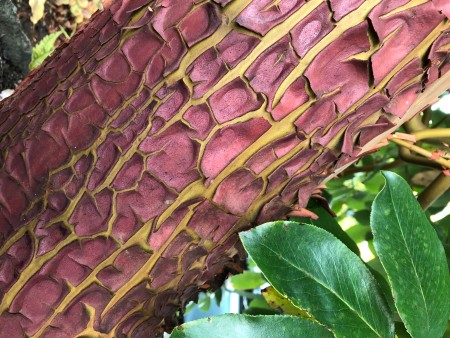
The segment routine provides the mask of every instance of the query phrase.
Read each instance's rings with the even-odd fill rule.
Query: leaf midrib
[[[408,247],[407,243],[400,221],[396,203],[393,202],[393,197],[392,195],[390,186],[387,185],[389,197],[394,209],[398,227],[401,233],[401,237],[403,241],[408,254],[408,256],[410,259],[411,265],[412,265],[415,277],[420,290],[420,294],[421,294],[426,314],[427,332],[431,332],[429,331],[430,325],[430,318],[426,300],[425,297],[420,278],[416,269],[416,265],[415,265],[411,255],[409,245]]]
[[[352,311],[356,314],[358,318],[362,318],[361,319],[377,336],[382,337],[362,315],[361,317],[358,313],[350,304],[331,288],[325,285],[319,280],[309,273],[305,271],[291,262],[286,259],[281,255],[275,251],[270,247],[261,242],[262,245],[274,253],[287,263],[291,265],[297,269],[299,271],[303,273],[312,280],[319,284],[326,289],[330,291],[334,295]]]

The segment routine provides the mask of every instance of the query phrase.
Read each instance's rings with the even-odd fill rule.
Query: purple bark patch
[[[226,210],[231,212],[232,214],[239,215],[243,214],[262,191],[263,186],[263,182],[262,178],[258,178],[248,170],[243,169],[239,169],[226,178],[218,187],[213,197],[213,201],[221,206]]]
[[[270,125],[264,118],[258,118],[225,127],[216,132],[206,147],[204,155],[201,162],[201,170],[206,177],[212,179],[218,175],[236,156],[255,141],[269,129]]]
[[[214,116],[219,123],[223,123],[232,120],[249,112],[259,109],[263,103],[262,97],[256,96],[242,79],[238,78],[230,82],[211,96],[209,102],[212,108]]]

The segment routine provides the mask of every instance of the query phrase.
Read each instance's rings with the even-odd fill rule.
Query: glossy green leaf
[[[258,288],[262,285],[266,283],[266,280],[262,277],[261,273],[257,272],[247,271],[245,271],[241,274],[235,275],[230,278],[230,281],[232,285],[235,290],[248,290]]]
[[[325,328],[309,320],[297,317],[280,315],[262,316],[256,316],[233,314],[225,314],[227,315],[214,316],[186,323],[175,328],[169,338],[208,338],[212,337],[229,338],[302,338],[312,337],[317,338],[333,337],[333,335]]]
[[[366,265],[371,273],[374,277],[378,284],[391,311],[392,312],[396,311],[395,310],[395,306],[392,294],[392,291],[389,284],[386,279],[388,278],[384,276],[384,275],[377,270],[375,269],[368,263]],[[372,262],[379,259],[375,258],[377,259],[370,261]],[[377,262],[380,264],[382,263]]]
[[[311,225],[292,222],[275,222],[262,225],[256,228],[240,234],[244,246],[250,255],[275,289],[283,295],[288,297],[294,305],[305,310],[335,333],[336,337],[381,337],[385,338],[393,337],[393,322],[388,308],[380,290],[373,277],[360,259],[335,237],[324,230]]]
[[[435,231],[413,195],[409,186],[399,175],[389,172],[383,172],[386,179],[386,185],[375,200],[371,217],[371,224],[374,236],[374,244],[379,257],[385,269],[392,287],[397,309],[408,330],[413,337],[441,337],[445,330],[450,314],[450,290],[449,273],[444,250]]]

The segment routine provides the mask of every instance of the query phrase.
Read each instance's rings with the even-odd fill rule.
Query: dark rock
[[[31,44],[27,37],[22,30],[20,23],[16,16],[16,9],[11,0],[2,0],[0,3],[0,90],[7,88],[14,88],[16,84],[28,74],[29,70],[28,66],[31,60]]]

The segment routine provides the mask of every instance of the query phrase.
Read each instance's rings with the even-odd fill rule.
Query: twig
[[[450,177],[445,175],[446,174],[441,173],[428,187],[419,194],[417,199],[421,206],[423,210],[427,210],[430,206],[450,188]]]
[[[389,139],[400,146],[423,156],[427,159],[433,158],[433,154],[430,152],[420,147],[405,141],[398,138],[393,137]],[[450,169],[450,161],[444,159],[444,158],[440,157],[429,162],[435,162],[448,169]]]
[[[437,139],[450,138],[450,128],[441,128],[437,129],[427,129],[418,131],[413,133],[413,134],[416,138],[417,141],[421,140],[430,139]]]

